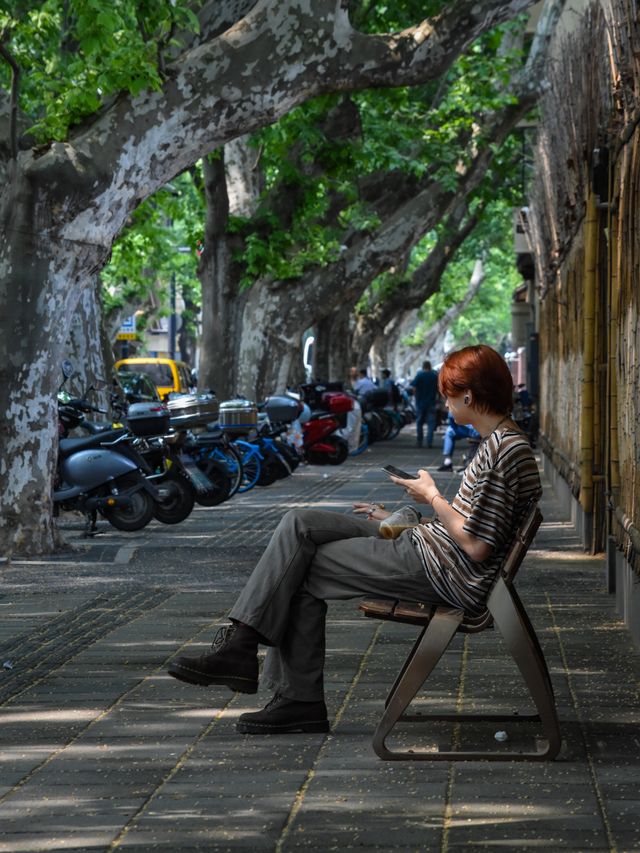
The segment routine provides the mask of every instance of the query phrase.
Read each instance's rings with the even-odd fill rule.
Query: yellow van
[[[148,374],[156,386],[160,397],[164,399],[170,392],[188,393],[192,386],[191,372],[189,366],[183,362],[161,357],[128,357],[115,362],[115,370],[125,370],[129,372]]]

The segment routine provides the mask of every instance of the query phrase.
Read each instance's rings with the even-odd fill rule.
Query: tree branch
[[[358,315],[352,342],[352,350],[362,358],[369,350],[377,338],[386,333],[387,327],[395,318],[417,309],[432,295],[439,289],[440,282],[445,270],[457,251],[476,226],[481,212],[481,207],[477,208],[473,216],[468,217],[468,204],[466,198],[452,212],[438,241],[423,263],[419,265],[413,273],[409,282],[400,285],[390,294],[386,294],[368,309]]]
[[[352,30],[344,3],[333,0],[295,0],[283,5],[270,0],[236,0],[222,17],[214,17],[213,36],[183,53],[168,69],[168,78],[161,91],[148,91],[136,96],[121,96],[62,144],[55,144],[35,158],[27,172],[32,180],[52,183],[62,168],[65,183],[73,187],[74,204],[66,205],[67,221],[61,223],[65,238],[110,244],[134,206],[200,157],[237,136],[271,123],[310,97],[330,91],[354,91],[362,88],[419,84],[440,76],[455,60],[461,50],[483,32],[529,7],[534,0],[455,0],[439,16],[395,35],[364,35]],[[66,177],[75,167],[78,174],[75,180]],[[74,164],[82,163],[83,175]],[[234,22],[235,13],[245,15]]]
[[[7,63],[10,67],[11,71],[10,117],[10,130],[9,134],[10,148],[10,156],[12,160],[16,161],[18,152],[17,133],[18,111],[18,96],[20,76],[20,70],[19,66],[10,52],[5,46],[5,40],[6,36],[3,32],[0,36],[0,55]]]
[[[470,278],[467,290],[463,298],[448,308],[444,315],[429,328],[419,345],[409,347],[409,353],[404,360],[399,374],[404,375],[409,374],[411,366],[414,362],[416,353],[424,354],[429,352],[453,322],[465,309],[476,295],[484,280],[485,274],[482,262],[479,258],[474,265],[474,269]],[[398,319],[397,328],[400,329],[406,316]]]
[[[527,63],[521,74],[517,76],[508,91],[518,99],[515,103],[508,103],[499,110],[485,118],[475,138],[486,143],[477,142],[478,150],[454,190],[447,189],[433,178],[420,186],[414,196],[408,200],[403,198],[377,229],[365,234],[360,233],[339,260],[331,266],[311,271],[303,277],[297,290],[305,292],[305,307],[309,316],[317,320],[329,315],[342,302],[355,303],[376,275],[394,265],[430,230],[476,189],[482,180],[493,158],[495,150],[536,102],[544,79],[545,64],[541,60],[550,40],[542,36],[554,24],[555,18],[548,15],[539,20],[538,31],[542,33],[535,43],[536,63]],[[565,0],[547,0],[556,12]],[[292,311],[291,323],[297,319]]]

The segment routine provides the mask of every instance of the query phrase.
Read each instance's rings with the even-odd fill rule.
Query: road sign
[[[135,315],[132,315],[123,321],[116,336],[116,340],[134,340],[137,338],[136,327],[136,319]]]

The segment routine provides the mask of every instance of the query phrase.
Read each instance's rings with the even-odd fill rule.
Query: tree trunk
[[[38,191],[37,184],[29,183],[16,169],[0,191],[0,219],[5,237],[0,247],[0,313],[7,332],[0,344],[0,411],[4,414],[1,427],[0,488],[2,507],[0,514],[0,552],[6,557],[13,553],[38,554],[52,552],[59,542],[52,516],[51,485],[56,456],[58,423],[56,394],[61,380],[60,365],[65,356],[72,319],[81,290],[87,282],[87,270],[95,270],[106,261],[106,250],[88,243],[77,245],[72,253],[56,228],[57,214],[53,199]]]
[[[178,346],[180,354],[180,359],[193,367],[196,363],[197,345],[197,319],[200,312],[200,308],[193,299],[192,286],[182,286],[182,296],[184,307],[181,316],[181,324],[178,335]]]
[[[292,357],[289,373],[286,383],[286,387],[295,388],[306,381],[306,376],[303,358],[303,350],[302,339],[300,339],[298,347],[295,350]]]
[[[300,341],[302,333],[308,324],[299,321],[291,323],[285,312],[285,303],[278,288],[253,286],[249,292],[243,307],[241,324],[243,331],[240,341],[237,369],[237,391],[250,399],[260,400],[271,394],[283,393],[286,388],[294,360],[300,349]],[[295,330],[290,334],[290,327]]]
[[[71,322],[71,327],[66,349],[66,356],[74,366],[74,374],[65,384],[65,388],[73,391],[74,395],[83,396],[91,386],[95,390],[89,395],[90,402],[104,408],[109,407],[109,389],[113,371],[114,357],[103,316],[99,277],[96,275],[82,292]]]
[[[199,390],[213,390],[221,401],[237,394],[236,364],[237,360],[237,344],[240,332],[242,297],[239,293],[238,268],[232,261],[231,237],[227,232],[229,209],[224,157],[222,151],[217,159],[205,158],[203,163],[204,190],[206,209],[204,247],[200,262],[198,272],[202,288],[202,329],[199,371]]]
[[[340,306],[332,315],[320,321],[316,327],[316,358],[314,366],[314,378],[349,383],[349,368],[353,365],[350,344],[350,334],[351,314],[348,306]]]

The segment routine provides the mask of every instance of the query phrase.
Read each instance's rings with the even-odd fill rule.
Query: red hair
[[[458,396],[467,391],[471,392],[473,404],[478,411],[485,413],[507,414],[511,411],[513,403],[513,380],[506,362],[494,349],[485,345],[473,345],[448,353],[438,374],[438,387],[441,394],[446,397]]]

